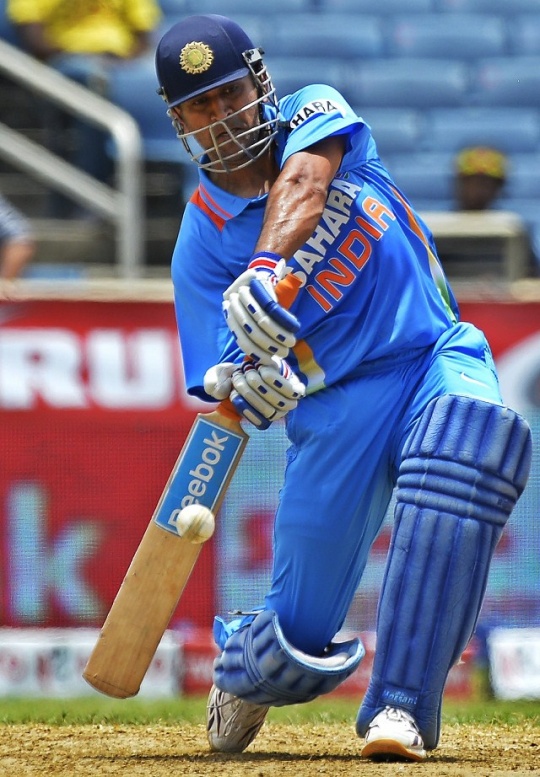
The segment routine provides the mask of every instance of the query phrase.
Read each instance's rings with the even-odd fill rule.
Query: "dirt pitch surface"
[[[268,777],[330,775],[334,777],[361,775],[401,775],[410,772],[427,777],[466,777],[471,774],[486,777],[514,777],[518,775],[540,775],[540,725],[526,721],[518,726],[446,725],[439,748],[423,763],[375,763],[359,758],[360,741],[348,725],[319,723],[296,726],[268,722],[245,754],[232,756],[210,754],[207,749],[204,727],[200,725],[169,726],[99,725],[78,726],[10,725],[0,726],[0,775],[12,777],[74,775],[124,775],[128,777],[174,777],[178,775],[240,777]]]

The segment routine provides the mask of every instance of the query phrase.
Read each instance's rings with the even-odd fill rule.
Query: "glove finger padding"
[[[248,312],[246,306],[240,297],[239,293],[233,293],[223,306],[227,325],[234,336],[237,344],[242,351],[256,361],[270,363],[271,357],[276,356],[284,358],[288,355],[289,350],[296,342],[294,337],[288,338],[287,342],[279,341],[264,330],[254,316],[267,317],[264,311]]]
[[[305,388],[298,378],[287,365],[283,362],[284,367],[263,365],[258,366],[251,362],[247,362],[233,374],[232,379],[234,389],[267,417],[271,417],[272,410],[279,411],[283,415],[296,407],[300,398],[305,394]]]
[[[305,386],[291,369],[287,363],[280,359],[274,357],[271,365],[256,364],[248,360],[232,374],[232,383],[235,390],[231,394],[231,400],[244,417],[260,429],[267,428],[271,422],[282,418],[297,406],[298,402],[305,394]]]
[[[275,366],[270,366],[263,364],[258,367],[257,372],[265,387],[270,390],[275,390],[276,398],[292,400],[297,400],[294,404],[290,409],[296,406],[298,398],[299,399],[305,396],[305,386],[294,372],[286,361],[275,358],[273,360]]]
[[[238,280],[225,292],[223,308],[228,326],[235,336],[237,343],[242,350],[257,361],[264,361],[268,363],[268,356],[276,355],[284,358],[297,341],[295,335],[300,325],[298,319],[278,303],[273,283],[266,278],[251,277],[252,270],[244,274],[250,277],[249,283],[239,284]]]

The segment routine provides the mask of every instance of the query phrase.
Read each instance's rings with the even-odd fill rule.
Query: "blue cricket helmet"
[[[208,172],[225,173],[243,168],[260,158],[270,146],[277,132],[277,105],[274,88],[262,58],[263,50],[254,47],[250,38],[237,23],[221,15],[192,15],[176,24],[164,34],[158,45],[156,53],[156,71],[160,86],[158,91],[165,101],[176,133],[193,161]],[[201,128],[189,131],[178,114],[180,104],[205,92],[243,78],[250,75],[256,88],[256,95],[230,115]],[[257,122],[239,132],[233,123],[245,122],[249,109],[257,109]],[[192,149],[192,141],[200,148]]]
[[[158,45],[156,53],[156,72],[163,96],[169,107],[173,107],[208,90],[248,75],[251,71],[248,65],[250,54],[255,49],[252,41],[242,28],[232,20],[220,15],[211,14],[190,16],[177,23],[164,34]]]

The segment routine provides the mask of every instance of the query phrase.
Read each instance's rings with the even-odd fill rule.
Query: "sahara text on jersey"
[[[359,197],[362,187],[340,179],[335,179],[331,185],[322,218],[312,236],[306,241],[305,246],[294,253],[294,259],[301,269],[293,272],[305,286],[309,278],[311,282],[305,287],[309,294],[326,313],[343,297],[343,288],[352,285],[360,272],[372,255],[372,242],[380,240],[395,217],[391,210],[381,202],[371,195],[366,195],[360,202]],[[328,259],[328,250],[342,234],[346,225],[348,233],[335,250],[337,255]],[[314,274],[318,264],[323,261],[328,265]]]

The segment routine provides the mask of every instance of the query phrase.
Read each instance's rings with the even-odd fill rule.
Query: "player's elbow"
[[[314,218],[318,220],[323,212],[328,194],[328,187],[326,181],[320,177],[312,174],[309,170],[295,167],[285,172],[280,182],[280,198],[282,202],[288,202],[297,215],[309,213]]]
[[[300,154],[293,157],[283,170],[280,176],[280,183],[286,186],[289,191],[304,192],[313,196],[326,197],[328,186],[328,182],[325,177],[319,172],[317,168],[309,164],[309,157]]]

